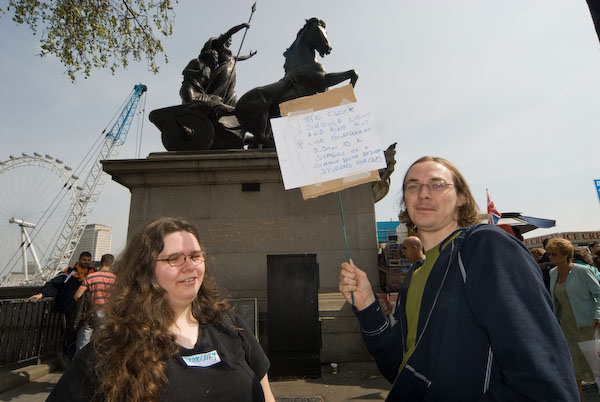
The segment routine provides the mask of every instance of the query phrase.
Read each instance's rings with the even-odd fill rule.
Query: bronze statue
[[[232,35],[244,28],[248,29],[251,26],[245,22],[232,28],[225,33],[217,37],[210,38],[205,44],[202,51],[213,50],[217,52],[219,57],[218,62],[218,66],[213,73],[206,89],[207,93],[216,95],[221,97],[223,102],[228,105],[235,106],[237,100],[235,92],[236,79],[235,68],[236,62],[246,60],[254,56],[258,52],[252,51],[246,56],[235,57],[229,49],[232,41]]]
[[[396,161],[395,160],[395,156],[396,152],[395,148],[397,143],[392,143],[384,152],[386,163],[386,167],[379,170],[380,180],[372,183],[373,198],[375,203],[381,200],[388,194],[391,183],[391,175],[394,171]]]
[[[218,120],[223,116],[232,116],[236,101],[235,86],[235,65],[237,60],[245,60],[255,55],[256,51],[251,51],[248,56],[235,57],[229,49],[232,35],[244,28],[249,28],[249,24],[245,23],[236,26],[218,37],[210,38],[205,44],[198,58],[191,60],[181,74],[184,78],[179,92],[184,106],[175,106],[154,110],[150,113],[149,118],[161,131],[163,145],[168,151],[242,148],[244,133],[235,128],[227,128]],[[237,125],[237,120],[233,125]]]
[[[315,49],[322,57],[329,54],[332,49],[327,38],[325,22],[316,18],[310,18],[298,33],[294,42],[284,53],[285,59],[284,69],[286,74],[283,79],[275,83],[250,90],[240,98],[236,106],[235,114],[242,128],[254,135],[252,147],[273,148],[274,144],[269,118],[280,116],[278,105],[285,101],[326,91],[330,87],[349,79],[353,87],[359,77],[354,70],[328,74],[321,64],[316,61]]]
[[[269,118],[280,116],[278,105],[284,101],[325,91],[330,87],[347,80],[354,86],[359,77],[354,70],[328,74],[321,64],[316,61],[315,50],[323,57],[332,51],[327,37],[324,21],[311,17],[298,33],[295,40],[285,52],[284,76],[280,81],[250,90],[236,102],[235,93],[235,60],[246,60],[257,53],[251,51],[249,55],[236,58],[229,49],[232,35],[244,28],[248,28],[249,24],[237,25],[219,37],[208,39],[198,59],[193,59],[183,71],[184,79],[180,92],[184,104],[155,110],[150,113],[149,118],[161,131],[163,144],[167,150],[174,151],[243,148],[246,131],[254,136],[249,146],[253,148],[274,148],[274,144]],[[218,65],[214,66],[214,51],[218,54]],[[224,126],[223,121],[238,118]]]
[[[215,50],[204,50],[197,58],[191,60],[182,72],[183,80],[181,88],[179,93],[183,104],[189,103],[193,101],[198,101],[223,100],[218,95],[207,95],[206,89],[213,72],[218,65],[219,55]]]

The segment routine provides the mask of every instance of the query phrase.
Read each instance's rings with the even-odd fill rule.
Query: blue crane
[[[116,157],[125,141],[141,97],[148,90],[144,84],[137,84],[127,99],[122,109],[111,128],[105,136],[100,150],[83,184],[77,187],[79,193],[69,216],[48,259],[48,263],[43,275],[46,278],[52,277],[61,269],[67,265],[80,239],[88,219],[104,185],[106,178],[102,171],[101,161]]]

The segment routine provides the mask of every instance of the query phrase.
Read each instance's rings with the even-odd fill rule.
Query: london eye
[[[110,130],[105,129],[74,171],[61,161],[50,156],[37,153],[13,157],[0,163],[0,286],[10,286],[39,283],[53,276],[68,263],[79,241],[88,217],[100,195],[105,179],[100,162],[116,156],[124,143],[140,99],[147,89],[144,84],[137,84],[109,124]],[[78,181],[80,174],[83,178],[78,186]],[[9,280],[14,275],[15,281]]]
[[[62,229],[76,201],[79,191],[76,186],[77,177],[73,175],[70,167],[64,165],[61,160],[37,153],[29,154],[25,153],[19,156],[12,156],[0,163],[0,225],[0,277],[16,272],[28,275],[40,272],[41,267],[45,267],[51,251],[57,241],[57,235]]]

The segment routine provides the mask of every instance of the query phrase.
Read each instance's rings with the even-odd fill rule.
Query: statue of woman
[[[179,93],[184,105],[193,101],[206,101],[213,99],[220,101],[220,97],[213,95],[207,95],[206,88],[210,80],[213,71],[218,65],[218,55],[216,51],[212,50],[203,51],[197,58],[191,60],[182,72],[183,78],[182,85]]]
[[[211,49],[216,51],[219,56],[218,67],[214,70],[210,80],[205,88],[207,93],[216,95],[222,98],[223,103],[233,106],[235,106],[237,102],[235,91],[236,80],[235,69],[235,65],[236,61],[247,60],[256,54],[256,51],[252,51],[246,56],[235,57],[229,49],[232,41],[231,36],[244,28],[249,28],[250,24],[244,23],[232,28],[218,37],[211,38],[207,41],[202,50],[203,52]]]

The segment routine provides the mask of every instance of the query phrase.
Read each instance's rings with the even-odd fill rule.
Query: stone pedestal
[[[234,298],[253,297],[258,299],[259,312],[266,315],[267,254],[315,253],[319,264],[320,294],[320,315],[322,324],[323,346],[321,357],[323,361],[350,361],[368,358],[358,331],[358,326],[349,307],[337,290],[339,264],[346,259],[345,245],[337,194],[330,194],[304,201],[299,189],[285,191],[276,154],[274,150],[233,150],[235,151],[174,152],[154,153],[141,160],[103,160],[104,170],[117,182],[128,188],[131,194],[128,237],[152,219],[164,216],[182,217],[196,224],[202,236],[200,240],[208,255],[207,271],[215,277],[219,286]],[[365,270],[374,285],[378,284],[376,223],[371,184],[367,183],[341,192],[350,255],[358,266]]]

